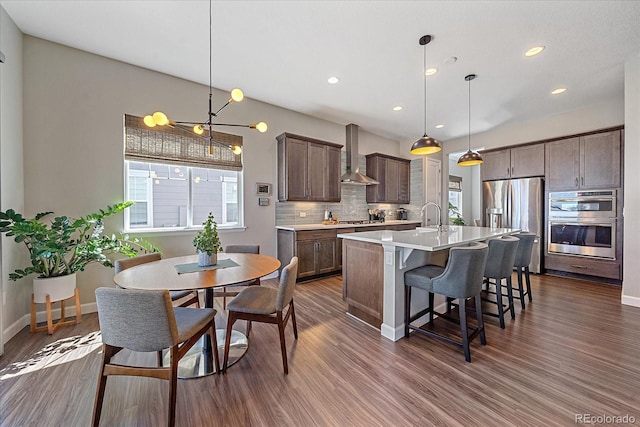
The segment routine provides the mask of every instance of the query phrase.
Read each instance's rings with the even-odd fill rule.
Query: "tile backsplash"
[[[401,206],[408,210],[408,220],[420,220],[420,210],[423,204],[422,159],[411,160],[410,177],[410,196],[411,204],[406,205],[386,204],[366,204],[366,186],[341,185],[341,202],[337,203],[315,202],[276,202],[276,225],[295,225],[320,223],[324,218],[325,209],[330,211],[334,218],[341,220],[355,220],[368,219],[368,209],[382,209],[386,212],[394,211]],[[364,155],[358,155],[358,165],[361,173],[366,173],[366,159]],[[346,166],[346,154],[343,150],[341,174],[345,172]]]

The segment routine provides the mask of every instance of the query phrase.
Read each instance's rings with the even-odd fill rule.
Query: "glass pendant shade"
[[[427,155],[436,153],[441,151],[441,147],[438,141],[430,136],[425,135],[412,144],[410,154],[415,155]]]
[[[460,166],[470,166],[482,164],[483,160],[481,156],[477,153],[470,150],[463,155],[458,159],[457,164]]]

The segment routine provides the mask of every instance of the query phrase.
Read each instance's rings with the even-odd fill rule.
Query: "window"
[[[220,227],[242,226],[242,169],[241,156],[231,152],[228,145],[242,145],[242,137],[214,132],[212,148],[206,139],[195,136],[179,128],[151,129],[145,127],[139,117],[125,115],[125,200],[134,201],[134,205],[125,212],[125,226],[127,230],[180,228],[200,226],[211,211]]]
[[[126,199],[136,202],[125,215],[128,229],[160,229],[199,226],[206,220],[208,213],[212,212],[219,226],[241,226],[239,211],[239,188],[240,172],[199,168],[153,163],[126,161],[127,181],[127,190]]]

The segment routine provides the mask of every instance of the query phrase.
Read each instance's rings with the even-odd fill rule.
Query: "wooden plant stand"
[[[65,299],[59,300],[61,304],[61,318],[55,323],[52,321],[51,304],[58,301],[52,301],[49,295],[46,296],[46,302],[47,326],[37,326],[36,317],[36,306],[34,294],[32,294],[31,303],[31,332],[48,331],[48,334],[52,334],[61,326],[65,326],[81,323],[81,309],[78,289],[76,288],[73,296]],[[66,320],[65,315],[65,301],[73,298],[75,299],[76,313],[75,320]]]

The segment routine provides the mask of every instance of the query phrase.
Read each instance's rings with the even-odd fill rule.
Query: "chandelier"
[[[253,124],[244,124],[214,123],[214,119],[217,118],[221,111],[233,102],[240,102],[245,98],[242,90],[236,88],[231,91],[230,97],[225,104],[220,107],[217,111],[213,112],[212,103],[212,1],[209,1],[209,95],[207,120],[203,121],[173,121],[163,112],[157,111],[150,115],[146,115],[143,120],[144,124],[151,128],[158,126],[168,126],[182,129],[200,136],[208,141],[209,145],[209,154],[213,154],[213,126],[243,127],[257,130],[262,133],[266,132],[268,128],[267,124],[263,121]],[[239,155],[242,153],[242,147],[238,145],[233,145],[228,147],[234,154]]]

